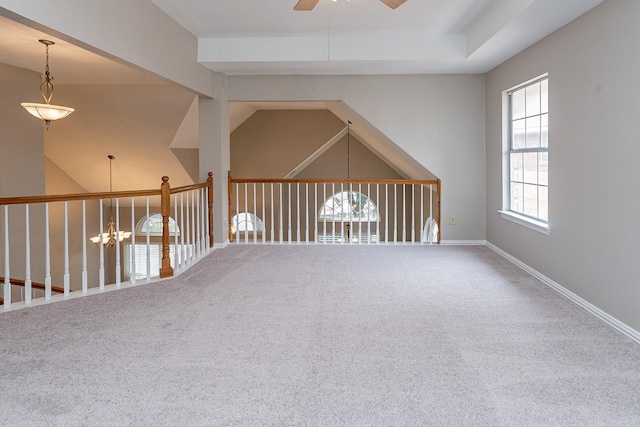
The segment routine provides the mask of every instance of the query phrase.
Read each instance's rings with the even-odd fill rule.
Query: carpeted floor
[[[440,246],[285,246],[233,246],[216,251],[176,279],[18,311],[0,314],[0,425],[17,426],[314,425],[519,426],[636,426],[640,421],[640,346],[564,298],[487,248]]]

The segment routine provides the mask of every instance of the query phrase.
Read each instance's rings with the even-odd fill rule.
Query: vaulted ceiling
[[[198,62],[212,70],[232,75],[279,74],[413,74],[484,73],[599,4],[604,0],[408,0],[395,10],[376,0],[321,0],[312,11],[294,11],[295,0],[138,0],[154,4],[195,36],[198,42]],[[44,27],[30,26],[2,7],[0,0],[0,62],[42,74],[44,63],[44,49],[37,39],[46,38],[57,42],[50,50],[52,71],[56,85],[90,85],[167,84],[152,71],[132,67],[114,57],[106,57],[89,46],[71,44],[66,38],[46,33]],[[173,140],[162,141],[164,155],[153,159],[153,172],[176,167],[176,153],[196,148],[197,136],[193,132],[196,115],[187,96],[179,102],[186,115]],[[106,146],[101,136],[93,136],[94,144],[87,144],[87,138],[75,138],[85,157],[95,161],[104,160],[107,151],[120,144],[122,153],[117,159],[123,163],[135,154],[126,152],[131,145],[124,136]],[[70,156],[52,154],[53,142],[46,155],[54,158],[57,164],[90,190],[98,191],[103,183],[88,172],[81,177],[79,166],[68,160]],[[232,130],[253,111],[271,107],[257,104],[245,105],[234,104],[231,110]],[[158,138],[149,139],[146,147],[143,134],[136,138],[137,149],[157,152]],[[379,144],[377,151],[386,158],[391,157],[381,149],[392,144]],[[122,179],[144,183],[140,176],[126,177]],[[192,172],[187,169],[180,174],[186,181]],[[279,104],[274,108],[296,108],[300,106]],[[335,106],[331,110],[340,117],[340,109]],[[77,88],[68,95],[80,93],[84,89]],[[360,129],[373,135],[375,130]],[[67,137],[64,142],[69,145],[72,138]]]

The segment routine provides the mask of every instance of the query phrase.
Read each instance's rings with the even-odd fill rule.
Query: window
[[[320,210],[318,220],[323,228],[318,235],[318,241],[323,243],[334,242],[351,242],[378,243],[378,224],[374,228],[371,223],[379,223],[379,214],[376,206],[367,195],[354,191],[343,191],[334,194],[325,201]]]
[[[123,263],[124,275],[131,280],[134,276],[138,279],[147,278],[147,246],[145,238],[148,230],[151,240],[149,247],[150,278],[159,276],[162,254],[162,246],[158,238],[162,236],[162,217],[160,213],[155,213],[143,218],[139,220],[136,226],[136,236],[141,236],[143,241],[137,240],[137,244],[128,243],[123,245]],[[173,239],[176,234],[180,237],[180,230],[173,218],[169,217],[168,225],[172,241],[170,248],[171,265],[174,269],[176,261],[180,264],[183,255],[180,249],[176,257]],[[185,246],[185,252],[191,254],[193,249],[189,246]],[[132,271],[133,260],[135,263],[135,271]]]
[[[162,221],[162,214],[156,213],[143,218],[137,223],[136,230],[136,235],[141,235],[145,236],[148,230],[150,236],[162,236],[162,230],[163,226]],[[169,217],[168,225],[169,231],[172,236],[177,232],[179,236],[180,233],[175,221],[172,217]]]
[[[260,231],[264,230],[264,225],[262,220],[254,214],[246,212],[242,212],[232,217],[232,232],[241,231]]]
[[[509,212],[514,213],[535,224],[541,224],[546,231],[548,220],[548,172],[549,158],[548,151],[549,147],[548,130],[548,78],[544,76],[508,91],[509,132],[508,143],[508,165],[509,175],[507,200],[505,204]]]
[[[319,214],[319,220],[334,221],[367,222],[375,222],[379,221],[378,212],[374,203],[365,195],[361,193],[353,191],[344,191],[335,194],[324,203]]]

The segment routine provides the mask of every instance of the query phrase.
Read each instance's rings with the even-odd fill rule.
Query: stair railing
[[[229,241],[235,243],[293,243],[316,244],[336,243],[357,244],[431,244],[441,242],[439,233],[441,189],[440,179],[428,180],[373,179],[369,180],[327,179],[273,179],[233,178],[229,173],[228,188]]]
[[[165,176],[159,189],[21,197],[0,198],[0,281],[3,285],[4,310],[9,309],[13,303],[21,303],[27,306],[37,300],[50,301],[55,290],[61,290],[65,299],[74,290],[84,293],[104,291],[108,283],[118,289],[124,283],[135,285],[138,278],[136,266],[136,250],[146,251],[146,273],[144,277],[148,283],[154,277],[171,277],[187,269],[211,250],[214,241],[213,220],[213,175],[210,171],[205,182],[177,188],[170,188],[169,178]],[[162,220],[161,233],[161,255],[158,272],[151,272],[152,233],[149,225],[143,235],[146,244],[136,246],[136,225],[140,216],[149,221],[152,208],[156,208],[158,200]],[[98,251],[89,252],[86,245],[90,235],[97,231],[98,237],[109,235],[109,230],[105,230],[105,201],[115,202],[115,212],[109,208],[116,227],[112,233],[116,243],[108,250],[102,242],[96,244]],[[122,257],[121,211],[131,218],[131,240],[127,257]],[[122,280],[123,261],[129,266],[130,276],[128,282]],[[43,282],[43,295],[35,295],[39,287],[33,278]],[[44,257],[34,256],[40,246],[44,248]],[[130,212],[121,208],[122,201],[131,205]],[[136,207],[136,200],[143,200],[144,208]],[[16,287],[22,288],[23,298],[16,294]],[[56,213],[60,220],[51,220]],[[175,226],[170,230],[170,218]],[[52,282],[63,285],[58,289]],[[88,210],[93,212],[95,216],[88,215]]]

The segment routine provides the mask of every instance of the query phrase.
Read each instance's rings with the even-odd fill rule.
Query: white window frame
[[[511,157],[511,153],[519,152],[523,152],[547,153],[548,160],[549,145],[542,147],[519,149],[512,149],[512,138],[513,134],[512,129],[513,120],[512,115],[511,94],[524,88],[546,80],[548,82],[548,73],[542,75],[523,83],[503,92],[503,191],[503,208],[499,212],[502,218],[542,233],[549,234],[549,221],[542,218],[527,215],[523,212],[512,210],[511,203],[511,166],[510,161]],[[547,98],[549,92],[547,82]],[[547,176],[547,190],[549,185]],[[547,192],[547,202],[549,201]]]

